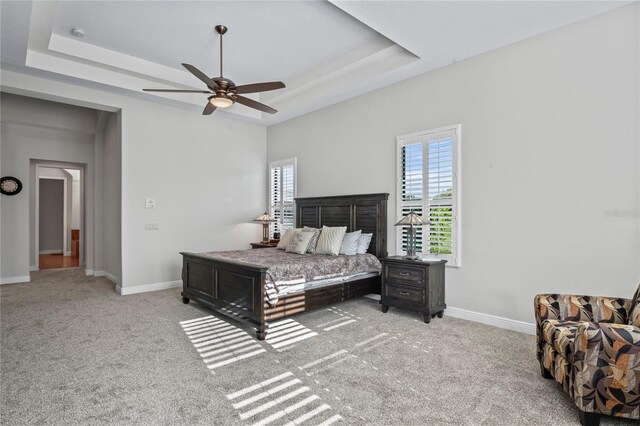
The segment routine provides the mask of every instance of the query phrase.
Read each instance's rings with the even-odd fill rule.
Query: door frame
[[[38,180],[36,186],[36,208],[38,209],[36,213],[36,219],[38,222],[36,228],[38,232],[36,234],[36,245],[38,248],[38,255],[40,255],[39,244],[39,229],[40,231],[39,220],[40,216],[39,211],[39,204],[40,182],[43,179],[63,181],[63,223],[62,227],[63,239],[62,255],[65,256],[68,250],[68,243],[67,230],[68,222],[67,217],[68,213],[67,204],[68,198],[67,183],[66,185],[67,178],[63,177],[44,177],[37,176]],[[38,262],[36,266],[39,266]]]
[[[84,244],[85,236],[84,232],[85,216],[86,212],[84,200],[85,187],[86,183],[86,164],[67,163],[51,161],[39,161],[35,163],[35,202],[34,207],[35,211],[34,236],[34,255],[35,271],[39,271],[39,228],[40,230],[39,222],[40,216],[39,207],[40,179],[66,180],[66,178],[56,177],[40,177],[40,168],[44,168],[71,169],[80,171],[80,188],[79,192],[80,202],[80,215],[79,222],[80,234],[79,257],[79,266],[84,267],[85,263]],[[67,232],[68,219],[67,216],[67,195],[67,186],[63,185],[64,191],[63,214],[63,257],[69,251],[70,241],[70,236]]]

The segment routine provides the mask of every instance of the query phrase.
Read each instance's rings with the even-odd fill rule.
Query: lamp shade
[[[418,215],[412,211],[411,211],[399,221],[394,226],[417,226],[429,224],[428,220],[425,222],[422,217]]]
[[[261,215],[255,219],[254,220],[254,221],[264,223],[275,222],[276,220],[269,216],[266,211],[265,211],[263,215]]]

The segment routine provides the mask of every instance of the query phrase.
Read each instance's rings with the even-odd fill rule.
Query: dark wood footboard
[[[182,294],[183,302],[188,303],[189,300],[194,300],[201,304],[217,311],[224,309],[244,318],[257,325],[259,330],[264,332],[264,315],[265,275],[267,268],[263,267],[246,265],[214,259],[195,253],[182,252],[183,260],[183,268],[182,272],[183,288]]]

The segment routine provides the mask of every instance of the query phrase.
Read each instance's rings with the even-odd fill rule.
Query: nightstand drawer
[[[420,289],[402,286],[397,286],[390,283],[386,283],[384,287],[385,294],[384,296],[412,303],[420,304],[424,304],[424,291]]]
[[[403,283],[424,287],[425,277],[425,268],[417,268],[391,264],[385,265],[386,269],[385,280],[394,281],[394,282]]]

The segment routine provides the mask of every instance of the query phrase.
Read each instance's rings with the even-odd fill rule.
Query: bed
[[[273,297],[268,294],[270,290],[270,270],[274,267],[270,261],[252,260],[257,257],[268,258],[270,253],[265,251],[282,252],[276,249],[259,249],[247,258],[239,252],[226,252],[222,254],[181,252],[183,259],[182,279],[183,283],[182,300],[184,304],[193,300],[206,307],[227,316],[255,324],[258,340],[265,340],[268,330],[268,322],[373,293],[380,293],[380,275],[373,273],[357,273],[330,277],[297,287],[291,285],[286,292],[277,291],[277,301],[273,303]],[[347,226],[347,233],[360,229],[365,233],[373,233],[368,252],[371,257],[380,258],[387,256],[387,207],[388,193],[304,198],[296,198],[296,227]],[[307,254],[295,256],[312,256]]]

